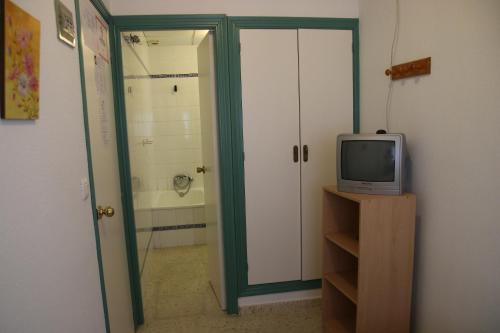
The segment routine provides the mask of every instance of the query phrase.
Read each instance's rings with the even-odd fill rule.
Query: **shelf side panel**
[[[398,197],[364,201],[360,206],[360,240],[358,291],[358,313],[357,322],[358,332],[404,333],[409,331],[411,304],[415,219],[415,196]]]

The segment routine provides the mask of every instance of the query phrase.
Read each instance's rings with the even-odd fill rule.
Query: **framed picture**
[[[0,64],[0,76],[3,83],[0,89],[0,114],[3,119],[29,119],[31,120],[39,118],[39,88],[40,44],[40,22],[22,9],[8,0],[0,0],[1,11],[0,9],[1,23],[0,40],[4,56]]]
[[[76,35],[72,12],[63,4],[62,4],[60,0],[55,0],[56,13],[57,23],[58,36],[60,40],[61,40],[67,44],[72,47],[76,47]]]

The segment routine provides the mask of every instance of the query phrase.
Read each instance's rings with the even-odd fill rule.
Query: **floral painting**
[[[4,52],[4,60],[2,74],[4,82],[1,111],[2,118],[7,119],[38,119],[39,115],[39,70],[40,48],[40,22],[26,12],[8,0],[4,0],[2,5],[4,9],[3,19],[2,40]]]

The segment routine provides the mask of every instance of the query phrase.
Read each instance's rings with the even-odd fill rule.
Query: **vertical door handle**
[[[307,162],[308,160],[308,147],[309,146],[305,145],[303,147],[303,158],[304,162]]]
[[[299,151],[299,147],[296,145],[294,145],[293,148],[293,160],[295,163],[299,161],[299,156],[298,158]]]

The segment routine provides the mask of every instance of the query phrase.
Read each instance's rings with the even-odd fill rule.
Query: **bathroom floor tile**
[[[161,319],[185,317],[198,317],[204,314],[205,310],[203,300],[207,295],[202,293],[192,293],[194,294],[174,295],[159,295],[157,301],[155,318]]]
[[[239,316],[230,316],[220,309],[218,302],[208,281],[207,256],[207,245],[195,245],[151,250],[148,255],[143,275],[143,300],[145,312],[145,324],[138,329],[138,333],[224,333],[228,332],[247,333],[312,333],[321,332],[321,304],[319,300],[282,303],[242,308]]]
[[[159,288],[158,292],[159,296],[175,296],[189,294],[200,294],[202,293],[209,296],[210,287],[209,283],[206,278],[198,277],[194,278],[187,278],[183,280],[173,279],[159,281]]]

